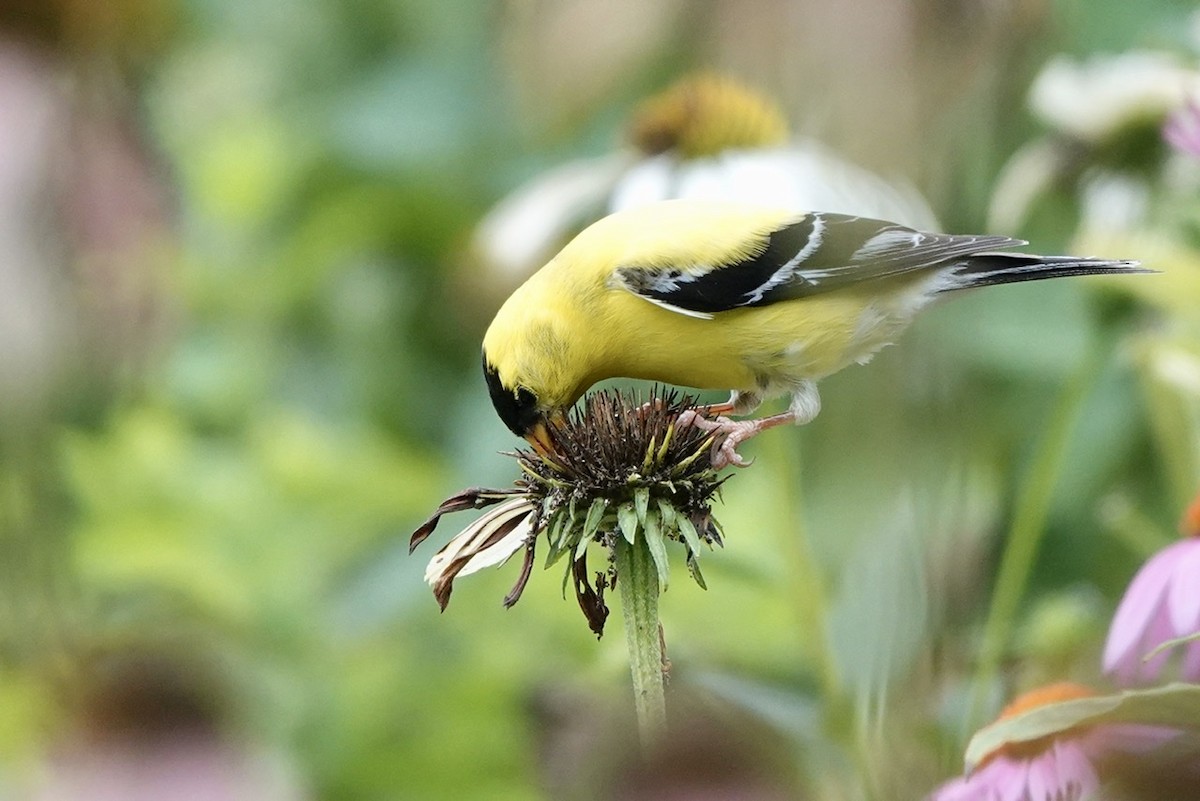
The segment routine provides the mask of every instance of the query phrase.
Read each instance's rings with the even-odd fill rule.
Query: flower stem
[[[662,647],[658,614],[659,583],[655,565],[644,537],[639,536],[632,545],[618,536],[613,550],[619,586],[634,693],[634,699],[641,742],[644,750],[656,742],[664,732],[666,723]]]

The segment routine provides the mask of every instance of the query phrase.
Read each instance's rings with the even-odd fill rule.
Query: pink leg
[[[717,452],[713,457],[712,462],[713,468],[719,470],[731,465],[739,467],[748,467],[753,461],[746,461],[736,450],[741,443],[768,429],[781,425],[796,422],[797,414],[792,411],[747,421],[735,421],[723,416],[709,420],[695,410],[687,410],[680,415],[677,423],[682,426],[692,425],[706,432],[713,432],[726,434]]]
[[[710,404],[702,409],[706,415],[727,415],[733,412],[735,408],[734,403],[727,401],[717,404]]]

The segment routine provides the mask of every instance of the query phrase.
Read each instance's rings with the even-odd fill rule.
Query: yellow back
[[[704,269],[746,258],[765,246],[768,233],[804,215],[789,211],[728,202],[679,200],[663,202],[611,215],[588,227],[510,297],[497,314],[484,339],[484,351],[506,387],[526,386],[547,406],[556,408],[571,404],[595,381],[618,376],[654,379],[693,386],[734,388],[753,380],[744,356],[770,346],[779,333],[761,325],[768,319],[794,317],[780,310],[749,316],[742,310],[722,314],[723,326],[662,309],[616,286],[613,275],[619,267]]]

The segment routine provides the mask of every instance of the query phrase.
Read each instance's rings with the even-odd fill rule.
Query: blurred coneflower
[[[1066,191],[1079,205],[1079,227],[1084,231],[1136,230],[1150,221],[1156,195],[1166,190],[1189,196],[1196,190],[1194,179],[1179,175],[1167,182],[1172,155],[1164,140],[1164,124],[1170,115],[1179,113],[1200,89],[1200,72],[1191,60],[1168,53],[1136,50],[1110,55],[1098,55],[1082,62],[1061,56],[1049,60],[1033,83],[1028,96],[1031,113],[1047,128],[1047,134],[1028,143],[1014,154],[998,176],[989,211],[989,227],[999,232],[1026,231],[1036,224],[1042,201]]]
[[[1053,735],[1020,742],[1009,742],[988,754],[965,775],[944,784],[929,797],[928,801],[979,801],[983,799],[1003,799],[1007,801],[1079,801],[1095,797],[1101,786],[1101,773],[1110,757],[1124,753],[1144,753],[1159,747],[1179,733],[1173,729],[1136,724],[1097,724],[1065,729]],[[1069,681],[1038,688],[1019,696],[1000,713],[999,720],[1005,720],[1044,706],[1095,696],[1090,688]]]
[[[553,256],[570,238],[605,214],[668,199],[715,199],[757,203],[804,211],[819,210],[892,220],[923,229],[937,229],[937,220],[918,192],[905,185],[892,183],[842,158],[815,140],[792,136],[781,108],[773,99],[727,76],[711,72],[690,73],[635,107],[626,125],[624,147],[604,155],[570,161],[541,173],[500,201],[478,225],[473,248],[487,268],[494,289],[507,292]],[[478,287],[480,275],[473,269],[470,284]]]
[[[1162,550],[1149,559],[1133,578],[1115,613],[1104,651],[1104,667],[1120,684],[1129,685],[1154,681],[1160,676],[1171,656],[1170,642],[1200,634],[1200,496],[1189,507],[1180,526],[1185,538]],[[1200,638],[1179,643],[1182,652],[1181,675],[1187,681],[1200,681]]]
[[[641,103],[631,116],[626,136],[641,157],[625,171],[614,185],[607,210],[617,211],[674,198],[725,200],[771,205],[803,211],[820,210],[896,221],[922,229],[936,229],[937,219],[919,194],[903,184],[894,184],[842,158],[816,140],[793,136],[780,106],[769,97],[723,75],[703,72],[687,76]]]
[[[681,80],[641,103],[632,116],[628,129],[628,138],[638,151],[647,155],[673,152],[682,158],[704,158],[729,150],[751,149],[781,145],[788,139],[788,126],[780,109],[773,102],[733,80],[714,73],[699,73]]]
[[[545,539],[547,569],[566,558],[564,585],[570,583],[592,630],[601,635],[608,613],[603,594],[620,579],[613,553],[620,542],[648,549],[660,589],[668,583],[667,541],[683,543],[691,576],[704,588],[698,561],[703,546],[722,545],[722,531],[711,513],[711,502],[723,480],[711,466],[715,437],[694,426],[676,424],[680,413],[693,407],[693,399],[673,392],[644,404],[635,394],[602,391],[592,395],[551,432],[555,448],[555,459],[520,449],[514,455],[523,474],[511,489],[467,489],[447,499],[411,537],[410,551],[430,536],[443,514],[469,509],[493,507],[454,537],[432,557],[424,575],[442,609],[448,604],[455,578],[504,562],[523,549],[524,561],[516,583],[504,600],[505,607],[516,604],[532,572],[539,539]],[[590,575],[587,546],[596,543],[611,552],[604,568]]]

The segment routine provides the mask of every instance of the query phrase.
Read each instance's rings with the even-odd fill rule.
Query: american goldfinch
[[[893,342],[921,309],[946,292],[1003,283],[1083,274],[1148,272],[1134,262],[997,252],[1027,243],[1002,236],[968,236],[928,233],[880,220],[821,212],[803,213],[721,201],[670,200],[612,214],[589,226],[509,297],[495,316],[483,339],[483,367],[493,405],[505,425],[540,451],[553,453],[548,427],[594,383],[612,377],[647,379],[696,388],[732,390],[729,402],[708,408],[709,413],[747,415],[769,396],[791,395],[787,412],[747,422],[690,415],[689,422],[726,433],[718,464],[745,464],[735,450],[739,443],[764,429],[787,422],[807,423],[821,408],[816,382],[852,363],[866,363],[880,348]]]

